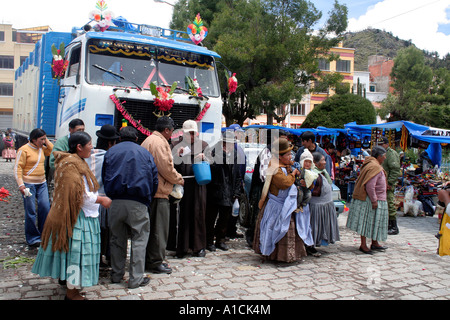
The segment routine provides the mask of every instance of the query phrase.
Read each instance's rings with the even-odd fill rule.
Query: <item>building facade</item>
[[[0,24],[0,131],[12,127],[13,110],[14,100],[14,91],[15,71],[26,59],[34,48],[36,43],[41,37],[42,33],[48,32],[49,26],[23,29],[14,29],[11,24]]]

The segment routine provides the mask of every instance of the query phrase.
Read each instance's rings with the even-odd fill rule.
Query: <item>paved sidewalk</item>
[[[170,255],[167,260],[174,272],[169,275],[150,274],[151,280],[149,286],[128,290],[126,282],[115,284],[110,283],[108,272],[102,272],[99,285],[84,289],[87,299],[94,300],[288,300],[294,299],[315,300],[411,300],[448,300],[450,296],[450,256],[441,257],[436,254],[438,241],[435,236],[439,229],[438,217],[404,217],[399,214],[398,223],[401,234],[389,237],[385,245],[389,247],[386,252],[366,255],[358,251],[359,236],[345,228],[347,215],[343,214],[338,218],[340,229],[341,242],[318,249],[324,254],[319,258],[307,256],[300,264],[287,264],[263,262],[259,256],[249,249],[243,239],[228,241],[231,249],[227,251],[208,252],[205,258],[189,257],[180,260]],[[54,279],[40,277],[30,272],[37,250],[31,249],[25,244],[24,231],[23,204],[13,177],[13,163],[7,163],[0,159],[0,188],[4,187],[12,193],[9,203],[0,202],[0,300],[62,300],[66,290]]]

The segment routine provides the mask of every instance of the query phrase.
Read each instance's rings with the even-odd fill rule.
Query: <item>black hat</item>
[[[108,124],[101,126],[101,129],[96,132],[96,135],[101,138],[108,140],[115,140],[119,138],[120,137],[116,129],[113,125]]]
[[[380,137],[380,139],[378,141],[378,145],[387,144],[389,144],[389,142],[388,138],[387,138],[383,136],[384,137]]]

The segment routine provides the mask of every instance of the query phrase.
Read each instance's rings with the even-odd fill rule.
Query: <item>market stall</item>
[[[448,148],[450,141],[450,130],[434,128],[405,121],[398,121],[381,124],[363,125],[357,125],[355,122],[344,125],[348,129],[372,134],[372,142],[383,135],[389,138],[391,147],[395,149],[397,145],[404,151],[410,148],[417,148],[424,151],[419,152],[419,158],[415,162],[406,158],[402,158],[402,171],[396,191],[396,199],[399,207],[406,214],[415,215],[434,215],[435,213],[437,191],[446,181],[450,180],[449,173],[441,171],[442,157],[442,148]]]

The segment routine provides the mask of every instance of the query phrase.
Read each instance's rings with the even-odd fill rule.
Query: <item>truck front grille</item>
[[[157,110],[152,101],[146,101],[134,99],[119,99],[128,112],[136,121],[140,121],[142,125],[152,131],[155,130],[155,127],[157,119],[153,112],[158,113]],[[175,129],[181,129],[185,120],[194,120],[201,110],[198,104],[174,104],[172,108],[169,112],[165,112],[165,114],[171,114],[170,117],[175,121]],[[114,124],[118,130],[122,125],[123,115],[116,109],[115,111]],[[139,144],[145,140],[146,136],[139,132]]]

